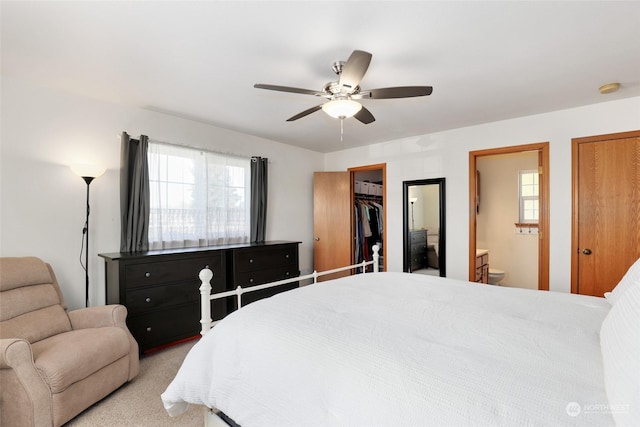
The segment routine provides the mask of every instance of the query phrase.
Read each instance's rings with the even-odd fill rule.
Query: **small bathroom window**
[[[526,224],[537,224],[539,221],[539,176],[537,170],[524,170],[519,172],[519,223]]]

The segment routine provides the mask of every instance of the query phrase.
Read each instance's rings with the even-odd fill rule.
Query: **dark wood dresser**
[[[231,252],[232,258],[230,264],[233,278],[231,282],[233,289],[238,286],[245,288],[269,282],[291,278],[299,275],[298,244],[283,244],[275,246],[255,246],[235,249]],[[299,286],[295,281],[294,283],[283,285],[274,288],[261,290],[242,295],[242,306],[260,299],[265,298]],[[232,309],[236,308],[236,298],[230,299]]]
[[[107,253],[99,254],[105,261],[106,287],[106,304],[118,303],[126,306],[128,311],[127,325],[143,351],[182,339],[198,335],[200,328],[200,301],[198,273],[206,266],[213,271],[212,292],[219,292],[234,289],[239,285],[244,288],[287,278],[299,276],[298,242],[280,241],[153,251],[134,253]],[[211,301],[211,312],[213,321],[221,319],[236,308],[236,298]],[[297,287],[298,283],[294,283],[243,295],[242,305]]]
[[[411,271],[422,269],[427,267],[427,230],[414,230],[410,231],[410,259]]]

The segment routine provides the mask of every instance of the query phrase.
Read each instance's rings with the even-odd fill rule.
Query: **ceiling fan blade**
[[[364,91],[360,92],[353,94],[352,94],[348,97],[353,100],[369,99],[371,98],[371,94],[367,91]]]
[[[354,50],[347,61],[344,65],[340,74],[339,83],[343,93],[352,93],[356,88],[366,73],[373,55],[364,51]]]
[[[375,121],[375,119],[371,112],[363,106],[362,107],[359,111],[359,112],[354,115],[355,118],[364,124],[369,124]]]
[[[275,85],[265,84],[254,84],[254,88],[264,89],[278,91],[293,93],[304,94],[318,96],[323,96],[327,95],[323,92],[319,92],[314,90],[292,87]]]
[[[383,88],[367,90],[366,92],[370,92],[370,97],[377,99],[385,99],[400,98],[413,97],[426,96],[431,94],[434,89],[430,86],[406,86],[404,87],[395,87]]]
[[[312,107],[297,114],[286,120],[289,121],[294,121],[306,116],[321,109],[322,109],[322,105],[319,105]]]

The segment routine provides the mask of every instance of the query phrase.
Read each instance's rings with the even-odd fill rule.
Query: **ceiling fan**
[[[312,90],[293,87],[264,84],[254,84],[255,88],[318,96],[328,99],[330,101],[314,106],[291,117],[286,121],[295,121],[321,109],[334,118],[344,119],[352,116],[364,124],[372,123],[375,119],[371,112],[356,100],[367,99],[384,99],[426,96],[432,93],[432,86],[414,86],[392,87],[366,90],[362,90],[359,85],[367,71],[373,54],[359,50],[354,50],[346,62],[342,61],[335,61],[331,69],[338,75],[338,80],[327,83],[321,91]]]

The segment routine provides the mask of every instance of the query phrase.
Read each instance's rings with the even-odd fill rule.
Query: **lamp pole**
[[[90,205],[89,201],[90,187],[90,183],[93,181],[94,177],[88,176],[81,176],[87,185],[86,194],[86,218],[85,225],[83,231],[85,242],[85,263],[84,267],[85,273],[85,306],[89,308],[89,254],[89,225]]]
[[[412,225],[411,229],[414,230],[415,230],[414,215],[414,209],[413,211],[414,205],[414,201],[411,201],[411,217]]]
[[[105,168],[94,165],[86,164],[75,164],[70,166],[71,170],[85,181],[86,185],[86,218],[83,230],[83,244],[85,247],[85,253],[83,269],[85,270],[85,306],[89,308],[89,232],[90,198],[89,200],[90,188],[90,184],[94,179],[100,177],[105,172]],[[82,257],[80,262],[82,266]]]
[[[419,199],[415,197],[411,197],[409,200],[411,205],[411,229],[414,230],[415,230],[414,214],[414,203]]]

